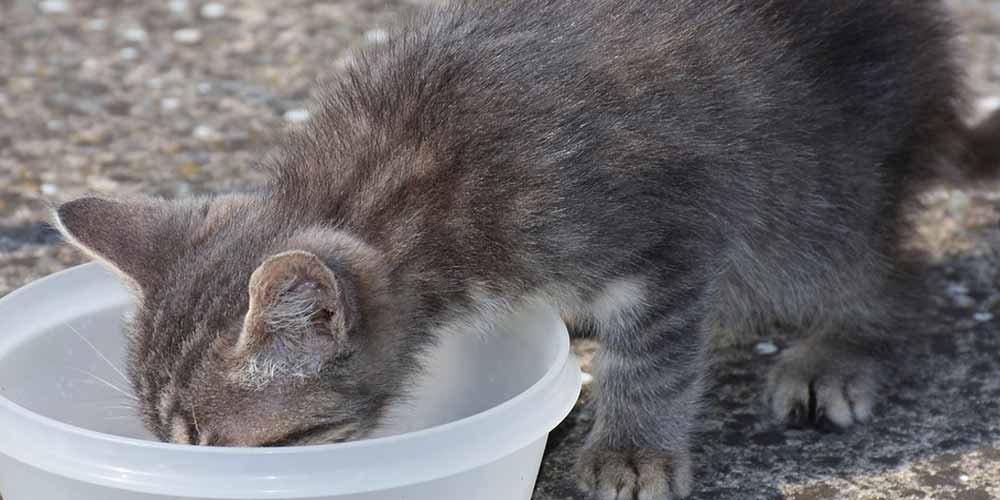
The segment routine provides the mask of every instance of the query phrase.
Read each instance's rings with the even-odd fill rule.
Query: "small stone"
[[[953,302],[956,306],[960,308],[967,309],[974,307],[976,305],[976,301],[971,297],[967,295],[959,295],[952,298]]]
[[[55,194],[58,190],[57,186],[53,184],[49,183],[44,183],[40,185],[40,191],[46,195],[50,195]]]
[[[108,22],[104,19],[99,18],[95,18],[88,21],[85,26],[88,30],[95,31],[103,31],[108,27]]]
[[[968,295],[970,289],[965,284],[961,283],[949,283],[946,288],[945,293],[951,296]]]
[[[135,42],[144,42],[147,38],[147,34],[145,30],[140,27],[134,27],[126,29],[122,34],[122,37],[128,41]]]
[[[225,96],[218,100],[218,104],[219,108],[228,111],[242,111],[247,109],[247,108],[240,99],[233,97],[229,96]]]
[[[180,105],[180,101],[176,98],[171,98],[170,97],[161,99],[160,103],[160,107],[162,111],[169,112],[178,109]]]
[[[48,14],[61,14],[69,11],[69,3],[65,0],[45,0],[39,3],[39,7],[42,12]]]
[[[200,13],[203,18],[210,19],[217,19],[222,17],[225,15],[226,9],[222,3],[211,2],[203,5],[200,10]]]
[[[193,129],[192,134],[195,138],[200,140],[212,142],[221,139],[221,135],[215,130],[211,127],[206,125],[198,125]]]
[[[92,146],[105,144],[109,139],[109,135],[106,130],[94,128],[92,129],[80,129],[75,131],[71,134],[70,139],[75,144],[87,146]]]
[[[191,28],[177,29],[173,34],[173,38],[175,42],[188,45],[195,44],[201,41],[202,35],[199,30]]]
[[[309,111],[305,109],[293,109],[285,112],[284,117],[285,120],[292,123],[301,123],[307,121],[311,115]]]
[[[196,85],[196,91],[200,94],[204,95],[209,93],[212,89],[212,85],[207,82],[201,82]]]
[[[188,0],[171,0],[168,4],[169,10],[175,14],[182,14],[186,13],[189,7],[189,4]]]
[[[94,58],[86,58],[81,64],[81,70],[88,73],[95,73],[101,66],[100,61]]]
[[[367,41],[375,43],[379,43],[383,42],[387,39],[388,35],[385,30],[377,29],[373,29],[375,30],[370,30],[365,33],[364,36]]]
[[[111,192],[114,190],[119,188],[119,184],[115,181],[107,177],[101,176],[92,176],[87,178],[87,184],[90,189],[100,192]]]
[[[119,50],[119,55],[122,59],[127,60],[135,60],[138,56],[138,50],[132,47],[126,47]]]
[[[971,307],[976,303],[969,295],[969,287],[963,283],[955,282],[951,283],[948,283],[945,289],[945,294],[951,298],[954,303],[960,307],[965,308]]]
[[[68,168],[66,169],[75,170],[82,169],[90,163],[88,156],[80,155],[67,155],[62,157],[61,166]]]
[[[181,145],[175,142],[171,142],[163,144],[158,148],[161,153],[172,155],[178,153],[181,149]]]
[[[35,79],[28,77],[15,77],[8,81],[10,82],[8,87],[15,91],[30,91],[34,89],[35,85]]]
[[[959,476],[959,481],[963,482],[968,482],[970,479],[971,478],[967,475],[963,474]]]
[[[65,129],[65,122],[61,120],[49,120],[46,125],[47,129],[51,131],[61,131]]]
[[[590,374],[585,372],[581,372],[581,377],[582,385],[586,386],[592,383],[594,379],[593,375]]]
[[[238,17],[242,24],[253,27],[267,24],[271,19],[271,17],[265,8],[248,6],[244,6],[234,12],[234,16]]]
[[[764,341],[756,344],[754,348],[755,353],[766,356],[771,355],[777,353],[779,349],[773,342],[769,341]]]
[[[973,319],[978,322],[986,322],[991,321],[994,317],[993,313],[987,312],[978,312],[973,315]]]
[[[191,161],[183,162],[179,167],[179,169],[185,176],[192,177],[196,176],[200,174],[202,170],[200,166],[196,163]]]

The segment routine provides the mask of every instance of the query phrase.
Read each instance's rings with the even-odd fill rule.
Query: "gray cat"
[[[538,301],[557,305],[573,331],[596,334],[603,342],[595,391],[596,421],[578,461],[579,483],[597,498],[658,500],[687,496],[692,490],[691,428],[701,406],[712,339],[745,337],[777,321],[802,332],[802,341],[784,352],[772,372],[764,395],[769,412],[786,425],[845,428],[872,418],[891,359],[901,346],[898,311],[906,311],[903,247],[907,199],[959,158],[969,176],[993,171],[1000,141],[1000,119],[971,130],[962,123],[962,92],[944,9],[934,0],[465,0],[425,10],[402,21],[384,44],[365,50],[324,90],[307,130],[288,134],[280,155],[265,162],[272,181],[252,192],[184,200],[83,198],[58,207],[57,224],[68,240],[115,269],[134,287],[139,307],[129,330],[129,371],[147,425],[162,440],[205,445],[270,446],[341,441],[367,436],[419,371],[418,357],[442,332],[468,332],[523,304]]]

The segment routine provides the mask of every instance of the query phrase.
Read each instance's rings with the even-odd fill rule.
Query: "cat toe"
[[[638,449],[621,451],[617,450],[586,449],[581,452],[577,462],[577,472],[580,488],[595,500],[668,500],[686,498],[691,492],[693,480],[689,461],[672,459],[669,453],[656,450]]]
[[[772,416],[790,429],[813,429],[823,432],[839,432],[871,419],[878,391],[878,365],[873,359],[827,353],[823,356],[793,348],[786,352],[769,374],[765,402]]]

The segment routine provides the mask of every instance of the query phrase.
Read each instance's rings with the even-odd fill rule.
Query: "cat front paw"
[[[671,500],[685,498],[691,494],[693,479],[690,459],[687,453],[671,453],[661,450],[643,449],[613,450],[597,448],[584,448],[577,459],[577,475],[579,486],[595,500]]]

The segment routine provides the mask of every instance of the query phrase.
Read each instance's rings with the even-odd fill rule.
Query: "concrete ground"
[[[164,2],[83,0],[0,0],[0,296],[41,276],[83,261],[79,254],[63,245],[45,223],[48,206],[92,191],[114,195],[137,192],[173,196],[238,189],[260,179],[249,167],[270,145],[274,132],[307,118],[310,90],[326,71],[335,71],[349,50],[384,38],[381,28],[397,12],[428,0],[230,1],[173,0]],[[938,188],[924,195],[918,243],[931,264],[926,280],[932,301],[913,331],[917,351],[871,425],[843,434],[783,433],[761,419],[756,399],[772,356],[755,354],[751,347],[724,350],[697,447],[699,486],[695,496],[701,499],[787,498],[795,499],[1000,498],[1000,254],[1000,182],[968,188]],[[945,0],[961,22],[970,83],[983,109],[1000,104],[1000,0]],[[592,416],[584,405],[553,433],[535,500],[579,499],[567,469]],[[596,346],[578,342],[577,349],[587,358]],[[779,348],[785,345],[778,334],[771,339]]]

